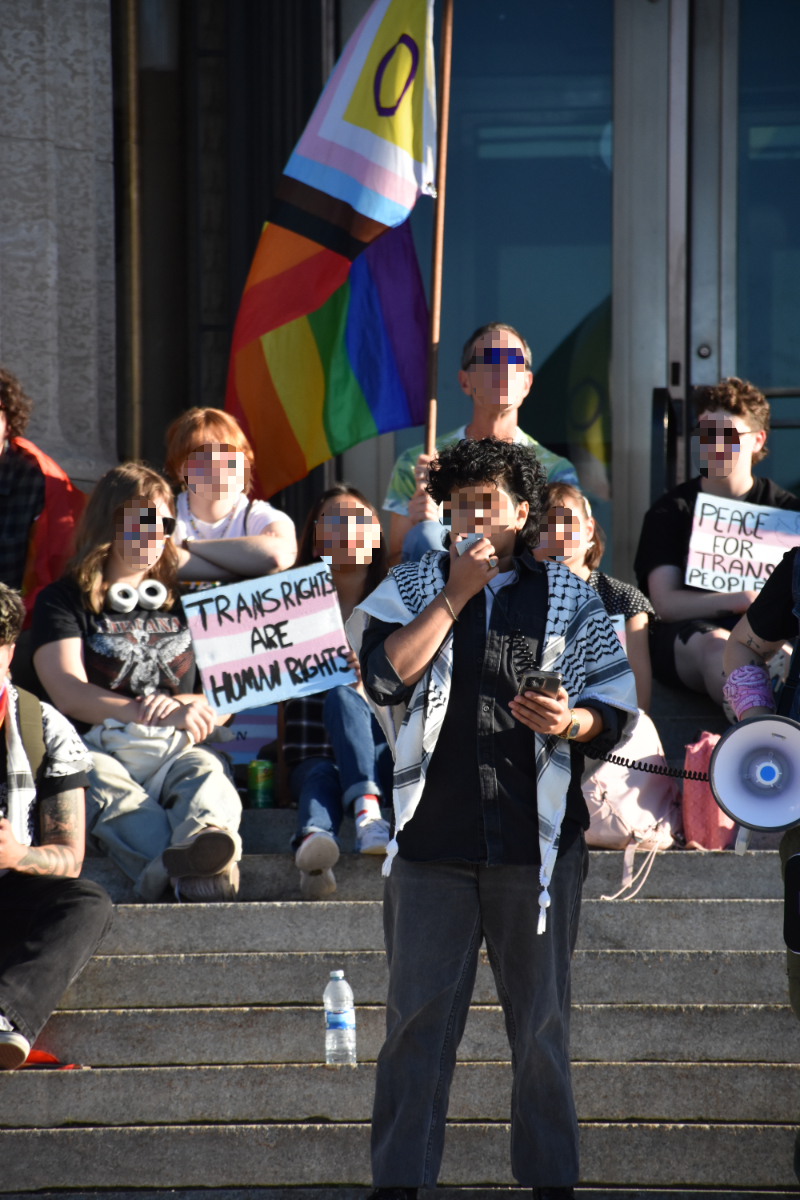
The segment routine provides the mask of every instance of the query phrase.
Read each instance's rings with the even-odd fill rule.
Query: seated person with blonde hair
[[[158,900],[169,882],[180,900],[235,900],[238,888],[240,802],[225,759],[201,743],[213,732],[217,719],[203,695],[195,693],[196,663],[186,620],[177,593],[176,551],[170,539],[175,526],[170,487],[157,473],[135,462],[112,468],[96,485],[77,531],[76,550],[63,579],[44,588],[35,605],[32,632],[33,662],[37,674],[56,706],[75,723],[93,754],[87,797],[87,827],[96,844],[134,881],[137,893],[148,902]]]

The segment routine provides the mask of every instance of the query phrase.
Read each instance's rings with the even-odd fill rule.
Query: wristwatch
[[[570,715],[571,721],[566,731],[558,735],[563,739],[569,741],[575,740],[580,732],[580,722],[576,715],[576,709],[570,709]]]

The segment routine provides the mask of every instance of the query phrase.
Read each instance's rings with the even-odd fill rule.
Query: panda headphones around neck
[[[147,610],[153,611],[162,608],[168,597],[167,589],[160,581],[153,579],[146,579],[135,588],[130,584],[119,582],[111,584],[107,590],[105,604],[108,609],[121,613],[128,613],[138,606]]]

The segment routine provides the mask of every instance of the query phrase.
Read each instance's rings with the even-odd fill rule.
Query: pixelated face
[[[315,525],[315,547],[322,560],[328,564],[339,567],[368,565],[372,562],[373,554],[380,548],[381,528],[378,519],[371,510],[355,498],[343,496],[333,499],[324,505]]]
[[[572,509],[563,504],[551,506],[540,528],[540,540],[534,556],[539,560],[546,558],[560,562],[568,562],[578,554],[585,545],[584,530],[580,512],[577,508]]]
[[[175,520],[165,499],[154,498],[148,499],[138,496],[125,503],[122,519],[118,524],[114,546],[125,564],[134,571],[151,569],[158,561],[163,552],[166,540],[175,530]]]
[[[237,451],[234,446],[224,443],[208,442],[188,455],[185,466],[184,478],[190,491],[203,498],[211,500],[217,500],[236,496],[245,489],[247,461],[243,452]]]
[[[709,478],[724,478],[731,474],[738,461],[741,448],[740,437],[741,433],[747,431],[737,429],[733,419],[728,414],[721,412],[703,413],[699,420],[697,429],[692,436],[692,450],[701,474]]]
[[[14,651],[14,645],[2,643],[0,645],[0,691],[2,690],[9,672],[10,666]]]
[[[522,403],[530,388],[532,376],[526,367],[523,347],[520,340],[505,330],[493,330],[475,341],[467,377],[469,390],[476,401],[481,405],[504,409],[514,408]]]
[[[495,535],[515,527],[518,509],[516,502],[503,490],[498,488],[493,482],[455,489],[449,498],[442,503],[441,523],[449,528],[453,541],[460,535],[467,536],[476,532],[490,539]]]

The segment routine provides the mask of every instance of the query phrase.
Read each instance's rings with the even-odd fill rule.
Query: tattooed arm
[[[0,819],[0,869],[10,869],[26,874],[43,877],[76,878],[80,875],[85,847],[85,805],[83,788],[76,788],[44,799],[40,801],[41,845],[36,847],[23,846],[17,840],[7,819]]]
[[[766,661],[783,645],[785,639],[773,642],[762,640],[754,633],[747,616],[743,616],[732,631],[726,645],[724,657],[724,673],[726,677],[736,668],[747,665],[764,666]]]

